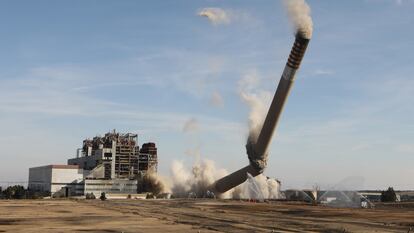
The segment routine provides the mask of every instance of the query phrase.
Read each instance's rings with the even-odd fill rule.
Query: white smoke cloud
[[[239,82],[239,94],[242,101],[250,108],[249,119],[249,141],[254,142],[256,141],[261,129],[268,110],[268,105],[272,97],[271,93],[266,91],[258,91],[257,88],[260,82],[260,78],[256,71],[251,71],[244,76]]]
[[[205,8],[201,9],[198,13],[199,16],[206,17],[211,23],[215,25],[222,24],[229,24],[231,20],[230,13],[220,8],[215,8],[211,7],[209,8]]]
[[[224,102],[223,98],[219,92],[215,91],[216,92],[213,92],[211,97],[210,100],[210,105],[217,107],[222,107],[224,106]]]
[[[198,119],[192,118],[189,119],[184,123],[182,131],[186,133],[190,132],[194,132],[199,130],[199,124],[197,120]]]
[[[295,31],[302,34],[304,36],[309,39],[312,37],[313,28],[313,24],[312,19],[310,15],[311,14],[311,10],[309,6],[306,2],[305,0],[283,0],[283,2],[285,6],[288,13],[289,17],[295,28]]]
[[[194,164],[191,169],[186,168],[182,162],[174,161],[171,168],[172,188],[171,187],[172,192],[175,197],[187,197],[191,196],[202,197],[206,197],[207,192],[211,187],[216,180],[228,174],[227,170],[216,168],[214,161],[204,159]]]

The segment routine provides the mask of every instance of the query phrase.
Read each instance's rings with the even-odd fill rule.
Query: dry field
[[[0,232],[405,232],[409,232],[410,227],[414,228],[414,204],[400,205],[385,205],[379,206],[375,209],[340,209],[296,203],[279,202],[265,203],[252,203],[237,201],[209,200],[186,200],[112,200],[108,201],[90,200],[0,200]]]

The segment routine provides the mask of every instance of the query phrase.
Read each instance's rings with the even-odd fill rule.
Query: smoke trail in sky
[[[267,111],[267,106],[271,99],[271,93],[266,91],[259,91],[255,90],[259,84],[260,80],[257,72],[249,72],[240,80],[239,85],[239,94],[242,101],[250,108],[249,117],[249,132],[248,141],[255,143],[262,127],[263,122],[265,118]]]
[[[311,10],[309,6],[306,2],[305,0],[284,0],[283,2],[285,6],[291,21],[292,22],[296,32],[302,34],[305,38],[310,39],[312,36],[313,28],[313,24],[311,16]]]

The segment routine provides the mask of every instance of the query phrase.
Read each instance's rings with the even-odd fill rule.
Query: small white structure
[[[35,167],[29,169],[29,182],[28,186],[30,190],[44,192],[50,192],[52,196],[60,192],[62,196],[82,195],[84,191],[84,182],[83,184],[84,173],[83,169],[80,169],[78,165],[46,165],[48,166]]]

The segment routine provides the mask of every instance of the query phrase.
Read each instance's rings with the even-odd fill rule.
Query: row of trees
[[[393,188],[394,187],[389,187],[386,191],[382,191],[381,194],[381,202],[395,202],[397,200],[397,196]]]
[[[50,196],[50,193],[44,192],[35,192],[28,189],[25,189],[25,187],[20,185],[14,185],[16,186],[11,186],[7,187],[4,191],[0,186],[0,199],[33,199],[42,198],[46,196]]]

